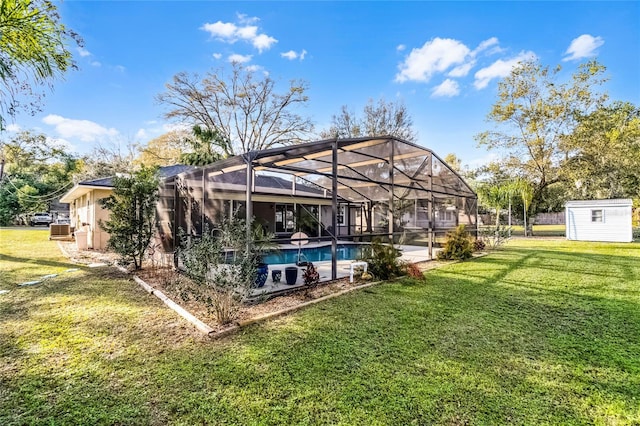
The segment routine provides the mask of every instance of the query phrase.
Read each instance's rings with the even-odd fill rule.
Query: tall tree
[[[462,166],[461,161],[457,156],[457,155],[453,153],[449,153],[444,157],[444,161],[455,171],[459,173],[462,171]]]
[[[83,163],[82,171],[75,177],[80,180],[95,179],[113,176],[120,173],[128,173],[136,168],[135,160],[137,151],[135,144],[129,141],[115,139],[108,141],[99,143],[93,149],[89,155],[85,155],[82,159]]]
[[[189,137],[189,132],[185,130],[172,130],[151,140],[146,145],[138,146],[139,154],[135,161],[138,164],[143,164],[149,166],[166,166],[175,164],[180,162],[181,155],[189,150],[189,145],[187,141]]]
[[[604,82],[603,75],[605,68],[596,61],[581,64],[569,82],[558,83],[560,67],[551,70],[536,61],[527,61],[516,66],[511,72],[498,86],[498,98],[487,118],[497,126],[497,130],[484,132],[475,137],[481,146],[502,150],[507,156],[506,167],[512,170],[514,175],[527,176],[534,185],[532,208],[535,213],[537,204],[541,202],[545,191],[549,186],[562,180],[560,169],[562,163],[572,153],[565,149],[563,142],[573,132],[577,125],[577,117],[597,109],[607,97],[595,90]]]
[[[109,219],[105,222],[99,221],[100,227],[110,234],[108,247],[117,253],[126,261],[132,261],[136,270],[141,268],[143,259],[155,231],[156,205],[158,198],[158,178],[156,168],[143,167],[132,175],[113,178],[114,187],[112,195],[100,200],[101,205],[110,211]]]
[[[394,136],[412,142],[417,141],[417,134],[413,128],[413,122],[403,102],[390,102],[380,99],[376,102],[371,98],[364,108],[361,116],[357,115],[346,106],[342,106],[340,113],[333,116],[331,126],[320,133],[322,138],[350,138],[368,136]]]
[[[3,130],[8,116],[13,116],[22,107],[33,110],[37,110],[42,93],[37,90],[38,85],[51,85],[52,81],[60,77],[69,69],[75,67],[69,45],[75,43],[82,46],[82,41],[77,35],[62,24],[56,6],[49,0],[1,0],[0,5],[0,130]],[[20,95],[26,95],[30,100],[23,106],[19,100]]]
[[[304,81],[290,81],[288,88],[282,92],[277,92],[276,81],[268,76],[261,76],[234,62],[229,75],[222,69],[207,73],[202,79],[196,74],[182,72],[174,76],[172,82],[166,85],[167,90],[156,97],[159,102],[169,108],[164,117],[200,126],[210,131],[216,131],[223,141],[230,141],[232,154],[238,154],[254,150],[262,150],[278,145],[294,144],[307,139],[312,129],[311,121],[295,112],[296,108],[305,106],[308,100],[306,93],[308,86]],[[221,150],[225,152],[225,147],[221,146]]]
[[[564,139],[564,149],[572,154],[562,170],[568,182],[567,188],[570,196],[577,199],[600,198],[640,198],[640,108],[628,102],[615,102],[610,105],[601,107],[590,113],[580,117],[575,132]]]

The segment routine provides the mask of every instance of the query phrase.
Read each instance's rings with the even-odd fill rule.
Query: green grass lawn
[[[96,268],[64,273],[70,266],[44,232],[31,230],[0,230],[0,288],[12,291],[0,297],[0,425],[39,423],[54,424],[450,424],[640,424],[640,244],[606,244],[527,239],[512,241],[507,247],[486,257],[429,271],[425,283],[408,280],[384,284],[326,302],[284,318],[255,326],[219,342],[202,338],[163,304],[122,277]],[[61,275],[38,286],[19,288],[15,284],[50,272]]]
[[[544,236],[565,237],[566,227],[563,223],[562,225],[533,225],[533,232],[534,236]],[[524,227],[520,225],[512,225],[512,235],[517,236],[524,236]]]

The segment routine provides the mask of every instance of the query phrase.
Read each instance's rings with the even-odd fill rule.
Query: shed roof
[[[632,206],[632,199],[601,199],[599,200],[575,200],[569,201],[565,203],[565,207],[569,208],[572,207],[592,207],[615,206]]]

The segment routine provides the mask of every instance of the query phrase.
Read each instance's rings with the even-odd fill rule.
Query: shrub
[[[472,257],[473,249],[471,238],[464,225],[459,225],[456,229],[448,232],[446,238],[443,249],[437,254],[437,259],[442,260],[464,260]]]
[[[485,250],[486,246],[485,242],[481,239],[475,239],[473,245],[474,251],[481,251]]]
[[[206,225],[200,239],[196,240],[181,235],[181,244],[178,254],[184,265],[186,275],[193,280],[194,285],[185,288],[183,297],[190,296],[206,305],[209,310],[213,313],[220,324],[227,324],[237,317],[241,302],[249,295],[256,279],[258,258],[247,244],[246,231],[246,221],[235,216],[229,219],[223,219],[220,229],[216,232],[210,231]]]
[[[363,260],[368,263],[368,272],[378,279],[383,280],[387,280],[391,278],[404,275],[404,270],[399,259],[401,251],[392,245],[382,244],[379,240],[375,240],[367,249],[363,250]]]
[[[640,240],[640,227],[635,227],[632,232],[634,241],[635,240]]]
[[[489,249],[495,249],[501,246],[509,240],[510,236],[510,227],[500,225],[502,226],[492,226],[482,227],[478,229],[480,239],[482,240]]]

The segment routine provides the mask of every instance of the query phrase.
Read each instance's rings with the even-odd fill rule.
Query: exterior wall
[[[93,190],[74,200],[70,205],[70,214],[71,224],[77,230],[84,228],[87,232],[87,247],[91,249],[101,250],[105,250],[109,238],[109,234],[102,230],[98,224],[99,220],[106,221],[109,217],[109,211],[102,208],[97,200],[108,197],[112,191],[107,189],[102,190]]]
[[[631,213],[631,206],[623,206],[601,205],[594,203],[593,205],[579,206],[566,206],[566,231],[567,239],[571,240],[592,241],[619,242],[632,242]],[[603,218],[602,222],[592,222],[592,210],[602,210]]]
[[[102,208],[98,201],[101,199],[110,196],[112,192],[111,190],[95,190],[91,192],[92,198],[92,221],[90,222],[90,234],[92,239],[91,243],[93,248],[99,250],[105,250],[109,238],[109,234],[101,229],[99,225],[99,221],[105,221],[109,219],[110,212],[107,210]]]

